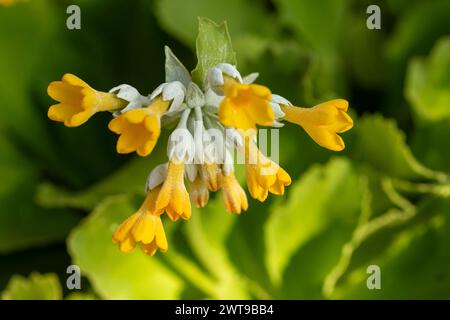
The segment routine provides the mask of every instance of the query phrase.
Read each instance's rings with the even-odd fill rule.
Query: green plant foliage
[[[73,231],[68,241],[68,247],[75,264],[79,265],[84,275],[88,277],[97,293],[104,299],[123,299],[127,298],[136,299],[172,299],[177,298],[183,288],[183,282],[179,276],[165,267],[160,261],[148,257],[138,250],[126,256],[126,260],[117,247],[111,241],[112,232],[117,225],[135,210],[128,197],[124,196],[115,196],[107,199],[99,205],[89,218]]]
[[[189,1],[179,0],[158,0],[156,3],[156,15],[164,29],[169,32],[189,46],[195,49],[195,41],[198,29],[197,17],[207,17],[215,21],[227,21],[229,28],[233,34],[264,34],[271,30],[270,17],[264,10],[262,3],[250,1],[230,0],[223,2],[204,0],[193,0]]]
[[[450,209],[448,200],[437,208],[439,214],[427,222],[409,228],[399,234],[394,242],[384,252],[381,258],[371,261],[380,266],[382,273],[382,290],[367,290],[366,283],[367,275],[365,267],[355,270],[348,276],[347,281],[335,294],[334,298],[383,299],[439,299],[448,299],[450,286],[448,265],[450,257],[449,240],[449,215]],[[398,283],[403,283],[400,288]]]
[[[386,174],[397,177],[407,179],[419,179],[424,178],[441,181],[446,180],[447,176],[443,173],[438,172],[428,169],[418,162],[414,157],[406,143],[404,135],[396,126],[393,121],[384,119],[380,116],[369,116],[360,119],[355,127],[355,133],[356,139],[355,144],[352,148],[356,158],[369,163],[375,168]]]
[[[308,244],[313,243],[320,234],[322,239],[326,232],[331,237],[335,237],[334,242],[335,249],[339,249],[339,242],[345,242],[350,235],[359,213],[360,199],[358,179],[349,161],[337,158],[331,161],[325,168],[313,167],[290,189],[289,200],[286,204],[275,207],[265,225],[265,239],[267,250],[266,263],[272,276],[276,282],[280,281],[281,276],[296,252],[303,248],[308,251]],[[323,272],[317,263],[326,263],[323,256],[314,263],[303,260],[303,266],[297,264],[297,270],[303,269],[302,273],[306,281],[315,281],[314,276],[306,273],[309,271],[318,273]],[[336,224],[340,224],[341,235],[326,231],[333,229]],[[305,291],[313,289],[304,286]],[[334,259],[329,254],[327,258]],[[299,256],[294,258],[300,260]],[[340,236],[342,240],[337,240]],[[344,217],[343,212],[347,213]]]
[[[405,95],[408,99],[417,115],[420,120],[431,121],[441,120],[450,116],[450,36],[439,40],[432,50],[427,60],[418,58],[411,61],[408,69]]]
[[[199,18],[199,27],[198,36],[196,42],[196,47],[198,63],[196,67],[192,72],[193,79],[200,85],[202,85],[208,69],[220,63],[229,63],[236,66],[236,56],[233,50],[226,23],[226,21],[219,25],[207,18]]]
[[[449,2],[445,0],[417,1],[392,0],[380,5],[382,30],[368,30],[366,25],[368,1],[244,0],[215,1],[195,0],[120,1],[116,0],[77,1],[82,10],[82,30],[66,29],[67,3],[55,0],[32,0],[9,7],[0,7],[0,62],[0,88],[0,264],[3,299],[300,299],[373,299],[450,298],[450,227],[450,147],[450,41]],[[147,94],[161,83],[179,79],[187,87],[192,80],[202,87],[208,68],[223,62],[238,65],[242,76],[258,71],[258,81],[298,106],[307,107],[334,97],[348,99],[355,128],[342,135],[347,149],[338,155],[315,144],[303,129],[288,123],[280,133],[280,165],[292,176],[292,184],[283,196],[270,195],[263,204],[249,197],[249,210],[237,216],[225,212],[220,192],[212,195],[206,208],[192,210],[191,219],[174,223],[162,216],[169,244],[169,252],[146,256],[138,247],[130,254],[121,253],[111,239],[116,226],[136,211],[143,199],[145,183],[150,170],[167,159],[165,143],[159,143],[148,158],[118,155],[115,150],[116,136],[106,128],[111,115],[97,114],[84,126],[70,129],[49,120],[45,115],[52,102],[45,91],[49,83],[69,72],[80,76],[96,89],[103,90],[127,82]],[[80,265],[83,291],[64,293],[57,276],[63,277],[67,263]],[[366,283],[370,264],[381,268],[381,290],[368,290]],[[237,178],[245,184],[244,168],[237,165]],[[160,141],[166,141],[168,132],[162,131]]]
[[[2,300],[58,300],[62,299],[62,289],[57,275],[52,273],[46,274],[33,273],[27,278],[17,275],[13,276],[8,284],[7,288],[2,292]]]

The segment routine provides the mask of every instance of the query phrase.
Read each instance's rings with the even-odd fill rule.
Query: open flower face
[[[264,126],[271,126],[274,120],[274,112],[270,106],[271,94],[270,90],[262,85],[237,83],[237,81],[225,75],[224,80],[223,90],[225,97],[221,103],[219,109],[219,118],[222,124],[226,126],[238,128],[246,130],[255,128],[257,124]]]
[[[220,63],[208,70],[200,86],[194,83],[182,65],[169,77],[180,76],[178,80],[161,84],[149,95],[142,95],[130,85],[122,84],[113,88],[107,93],[96,91],[74,75],[66,74],[61,81],[52,82],[48,88],[49,95],[60,103],[49,108],[48,115],[52,120],[64,122],[68,126],[77,126],[88,120],[95,112],[110,110],[114,118],[109,122],[109,129],[119,135],[116,147],[118,153],[136,153],[141,156],[149,156],[160,137],[161,129],[166,123],[171,130],[167,144],[167,162],[156,166],[149,175],[146,186],[147,195],[140,209],[121,224],[114,233],[113,240],[123,252],[130,252],[138,243],[146,254],[152,255],[158,250],[165,252],[168,246],[161,219],[166,212],[171,221],[188,220],[191,216],[191,201],[198,209],[206,206],[211,192],[221,191],[225,209],[230,213],[240,213],[247,210],[249,205],[246,193],[234,175],[235,163],[240,155],[246,170],[246,183],[251,197],[263,202],[271,195],[283,195],[291,182],[290,176],[281,166],[258,149],[259,137],[256,130],[258,126],[270,126],[277,129],[283,127],[283,120],[299,124],[321,146],[337,151],[344,149],[344,141],[337,134],[349,130],[353,123],[347,113],[348,103],[341,99],[332,100],[310,108],[293,107],[287,99],[272,93],[266,86],[252,84],[258,75],[242,76],[232,64]],[[171,64],[181,64],[175,57]],[[172,53],[166,48],[169,60]],[[184,182],[189,183],[189,194]]]
[[[48,87],[48,95],[60,103],[50,107],[48,111],[48,117],[55,121],[64,122],[65,126],[72,127],[79,126],[87,121],[94,113],[101,111],[115,110],[123,107],[128,103],[115,95],[110,93],[100,92],[93,89],[86,83],[79,78],[71,74],[65,74],[61,81],[53,81]]]
[[[109,124],[109,129],[114,132],[120,135],[120,136],[117,142],[117,153],[128,153],[135,152],[141,156],[145,156],[149,155],[155,146],[159,137],[161,128],[160,122],[160,118],[170,103],[159,98],[147,107],[128,111],[111,120]]]

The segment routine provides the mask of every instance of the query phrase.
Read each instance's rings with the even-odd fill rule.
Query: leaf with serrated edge
[[[228,63],[236,66],[236,56],[233,49],[226,22],[224,22],[219,25],[209,19],[203,17],[199,17],[199,33],[196,42],[196,49],[198,62],[196,67],[192,72],[192,78],[197,84],[202,85],[203,83],[208,69],[220,63]]]

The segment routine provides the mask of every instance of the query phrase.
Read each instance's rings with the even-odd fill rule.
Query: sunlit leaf
[[[291,271],[296,273],[298,277],[285,279],[288,286],[298,286],[298,293],[306,296],[319,294],[323,278],[339,257],[341,245],[349,239],[356,224],[356,220],[360,209],[360,193],[358,177],[350,162],[343,158],[335,158],[324,167],[315,166],[302,176],[291,188],[286,204],[275,207],[265,225],[265,240],[267,249],[266,264],[273,279],[277,284],[281,281],[283,274],[288,266],[294,262],[295,266]]]
[[[107,199],[98,206],[93,213],[74,230],[68,240],[68,247],[74,263],[80,266],[82,275],[88,278],[96,292],[104,299],[175,299],[179,297],[184,286],[182,279],[175,273],[167,268],[157,256],[151,257],[147,256],[138,248],[131,253],[127,254],[122,253],[111,241],[112,234],[116,226],[124,220],[136,210],[127,196],[115,196]]]
[[[392,244],[383,250],[383,255],[370,261],[370,265],[379,265],[381,273],[381,290],[368,290],[366,282],[369,275],[366,271],[367,265],[355,271],[348,276],[347,280],[335,294],[333,298],[382,299],[448,299],[450,290],[450,278],[448,265],[450,261],[450,230],[449,201],[442,204],[434,218],[402,232]]]
[[[192,72],[192,76],[195,81],[201,85],[203,84],[208,69],[220,63],[228,63],[236,66],[236,56],[233,49],[226,22],[223,22],[219,25],[207,18],[198,18],[199,26],[196,44],[196,49],[198,62],[196,67]]]
[[[419,58],[415,59],[410,63],[407,75],[407,80],[405,89],[405,93],[413,108],[420,120],[433,121],[450,117],[450,37],[439,40],[432,50],[428,59]]]
[[[350,152],[355,155],[356,159],[368,163],[375,168],[388,175],[406,179],[422,179],[426,178],[441,181],[446,180],[446,175],[440,172],[434,171],[426,167],[417,161],[406,143],[404,133],[398,129],[394,121],[385,119],[378,115],[366,116],[357,121],[354,129],[355,143],[350,146]]]
[[[7,300],[58,300],[62,299],[62,289],[57,275],[52,273],[47,274],[31,273],[28,278],[18,275],[14,275],[10,280],[6,288],[2,294],[2,299]]]

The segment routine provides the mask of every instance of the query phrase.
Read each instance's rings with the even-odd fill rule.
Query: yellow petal
[[[131,252],[134,248],[136,244],[136,243],[131,235],[128,235],[123,241],[119,243],[119,247],[122,252]]]
[[[63,76],[62,81],[67,83],[73,86],[85,87],[90,88],[90,86],[85,82],[78,77],[72,74],[68,73]]]
[[[250,84],[241,84],[227,77],[224,86],[224,91],[225,97],[222,101],[219,107],[219,119],[224,125],[239,128],[246,130],[255,128],[256,124],[263,125],[272,125],[274,118],[274,113],[270,105],[271,93],[269,89],[260,85]]]
[[[120,225],[118,227],[115,232],[113,236],[113,241],[117,242],[121,242],[125,240],[125,239],[128,235],[129,232],[138,218],[139,217],[139,213],[135,213],[128,218]]]
[[[149,243],[154,240],[155,234],[155,216],[149,213],[142,213],[134,225],[131,230],[133,237],[136,242],[141,242],[145,244]]]
[[[147,244],[141,244],[141,248],[143,251],[145,253],[150,256],[153,256],[156,252],[158,248],[156,241],[152,241],[151,243]]]
[[[233,174],[231,174],[228,176],[223,175],[221,179],[222,195],[224,203],[226,210],[230,213],[235,213],[240,214],[242,210],[247,210],[248,204],[245,192],[239,184]]]
[[[77,104],[81,102],[82,95],[81,92],[81,88],[72,86],[62,81],[55,81],[50,83],[47,89],[48,95],[53,99],[60,102],[67,102]]]
[[[305,130],[311,137],[315,142],[321,146],[334,151],[341,151],[345,148],[345,144],[342,138],[335,133],[329,131],[325,128],[312,128],[306,127]]]
[[[49,108],[48,112],[48,116],[51,120],[63,122],[67,121],[74,115],[81,111],[79,107],[74,105],[59,103],[60,104],[53,105]]]
[[[163,252],[167,251],[168,247],[167,239],[166,238],[161,219],[160,220],[159,216],[155,223],[156,224],[155,231],[155,240],[157,245]]]
[[[83,111],[78,113],[74,115],[69,119],[65,121],[65,125],[70,127],[74,127],[79,126],[89,120],[89,119],[95,112],[91,110],[85,110]]]

